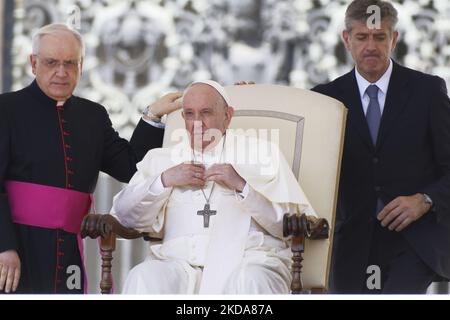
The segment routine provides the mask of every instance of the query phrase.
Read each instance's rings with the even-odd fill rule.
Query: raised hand
[[[250,80],[251,81],[247,81],[241,80],[236,82],[235,81],[234,85],[250,85],[255,84],[255,82]]]
[[[181,108],[182,106],[181,101],[177,101],[178,99],[182,97],[183,93],[181,92],[173,92],[165,95],[150,105],[150,111],[156,116],[161,117],[166,114],[170,114],[172,112]]]

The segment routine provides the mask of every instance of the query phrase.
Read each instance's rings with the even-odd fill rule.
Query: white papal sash
[[[221,294],[230,276],[239,266],[242,261],[250,227],[251,217],[247,214],[234,203],[232,206],[229,200],[222,198],[220,203],[216,220],[210,235],[210,241],[206,257],[206,261],[199,293],[202,294]]]

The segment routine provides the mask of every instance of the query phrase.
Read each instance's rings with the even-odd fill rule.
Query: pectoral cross
[[[203,215],[204,221],[204,228],[208,228],[209,226],[209,219],[211,215],[216,215],[217,210],[210,210],[210,204],[208,203],[206,203],[203,210],[201,210],[197,211],[197,215]]]

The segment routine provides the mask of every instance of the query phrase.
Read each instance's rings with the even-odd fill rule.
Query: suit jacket
[[[398,196],[405,196],[421,193],[427,193],[434,202],[434,208],[402,231],[401,234],[424,262],[440,276],[450,279],[450,101],[447,94],[445,83],[441,78],[409,69],[394,63],[376,145],[373,145],[363,110],[354,69],[330,83],[316,86],[313,90],[334,98],[344,103],[349,110],[344,145],[335,230],[331,277],[331,287],[340,292],[358,291],[367,275],[366,270],[371,243],[371,239],[376,221],[375,211],[377,198],[381,199],[385,205]]]

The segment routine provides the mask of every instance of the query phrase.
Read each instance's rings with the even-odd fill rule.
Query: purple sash
[[[67,232],[77,234],[77,241],[83,265],[83,269],[85,276],[85,294],[87,289],[87,277],[84,266],[84,249],[82,240],[79,234],[82,220],[85,215],[88,214],[92,201],[92,196],[91,194],[60,188],[30,183],[14,181],[6,181],[5,186],[11,210],[12,218],[14,223],[52,229],[62,229]]]
[[[81,223],[83,218],[89,211],[91,203],[91,194],[60,188],[30,183],[11,181],[7,181],[5,184],[11,210],[13,222],[21,224],[54,229],[62,229],[68,232],[78,234],[80,230]]]

